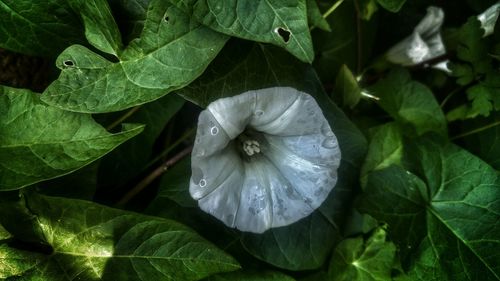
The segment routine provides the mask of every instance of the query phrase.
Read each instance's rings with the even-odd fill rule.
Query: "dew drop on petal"
[[[211,127],[210,131],[211,135],[217,135],[219,131],[218,127],[214,126],[212,127]]]
[[[256,117],[259,117],[263,115],[264,113],[264,111],[260,110],[256,110],[254,114]]]
[[[201,179],[199,182],[199,186],[203,188],[204,187],[208,184],[207,183],[205,179]]]
[[[332,149],[337,148],[338,144],[335,138],[333,137],[328,137],[323,140],[322,145],[325,148]]]

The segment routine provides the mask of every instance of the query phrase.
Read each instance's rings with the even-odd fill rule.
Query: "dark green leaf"
[[[398,12],[402,7],[405,4],[406,0],[377,0],[377,1],[382,7],[391,12]]]
[[[307,20],[307,15],[306,0],[277,0],[273,1],[263,0],[250,0],[210,1],[206,0],[200,1],[192,0],[188,1],[172,0],[178,7],[182,7],[186,11],[191,11],[194,17],[205,25],[219,32],[232,36],[255,41],[269,43],[282,47],[304,62],[312,62],[314,57],[314,52],[313,48]]]
[[[90,115],[69,112],[48,106],[40,101],[38,95],[29,91],[3,87],[0,91],[0,150],[0,190],[14,190],[44,180],[67,174],[84,166],[101,157],[123,142],[140,133],[144,127],[139,125],[124,125],[124,131],[114,134],[109,133],[92,119]]]
[[[352,108],[357,105],[361,97],[361,90],[356,79],[353,74],[346,65],[342,65],[336,78],[335,86],[334,91],[334,95],[337,96],[342,97],[343,106],[346,106]]]
[[[312,33],[316,56],[314,63],[315,68],[322,81],[327,84],[334,83],[336,74],[340,68],[344,64],[357,75],[361,72],[363,66],[370,56],[370,54],[373,50],[375,36],[377,36],[375,20],[375,16],[369,21],[361,20],[357,18],[357,11],[354,1],[343,1],[327,19],[332,31],[328,32],[316,29]],[[330,1],[322,1],[318,3],[322,6],[323,10],[329,9],[334,3]]]
[[[273,271],[236,271],[232,272],[214,275],[203,280],[206,281],[294,281],[294,279],[282,273]]]
[[[43,182],[38,185],[38,191],[46,195],[55,196],[63,196],[69,198],[92,200],[95,194],[97,186],[97,178],[98,168],[102,160],[98,160],[72,173],[50,180]]]
[[[394,239],[398,243],[404,259],[403,263],[409,270],[410,275],[418,276],[418,280],[499,280],[500,265],[499,240],[500,222],[500,186],[496,171],[479,159],[454,145],[443,143],[433,138],[423,138],[405,147],[406,165],[411,172],[402,167],[396,166],[373,172],[368,178],[367,188],[359,203],[360,210],[370,214],[379,220],[389,223],[389,230]]]
[[[150,0],[107,0],[113,13],[113,15],[120,29],[124,42],[127,43],[136,38],[139,37],[144,26],[144,22],[146,18],[146,14],[148,6]]]
[[[165,1],[156,0],[151,2],[143,32],[140,38],[132,42],[121,55],[119,62],[114,63],[104,58],[84,47],[77,45],[72,46],[64,51],[57,59],[57,65],[62,71],[60,77],[47,88],[42,97],[45,102],[68,110],[82,112],[106,112],[120,110],[154,100],[172,91],[185,86],[202,73],[226,42],[227,37],[195,23],[185,14]]]
[[[292,270],[311,269],[322,265],[339,236],[339,226],[345,218],[345,207],[351,197],[353,186],[357,185],[359,167],[366,149],[366,141],[359,131],[346,117],[343,112],[332,103],[325,94],[314,71],[307,65],[299,62],[285,53],[257,44],[243,54],[241,48],[236,55],[233,48],[229,45],[200,78],[189,86],[183,89],[179,93],[191,100],[204,106],[210,102],[221,97],[235,95],[253,89],[274,86],[291,86],[304,91],[314,96],[318,102],[338,139],[342,153],[342,157],[337,185],[319,210],[308,217],[290,226],[273,229],[260,235],[250,234],[243,234],[243,243],[246,249],[253,255],[273,265]],[[217,74],[219,79],[213,79]]]
[[[40,1],[14,0],[5,0],[0,2],[0,47],[26,54],[41,56],[57,56],[63,49],[72,44],[81,43],[85,42],[82,23],[81,25],[76,14],[72,10],[68,2],[64,1],[51,0],[39,2]]]
[[[235,270],[240,267],[235,260],[199,236],[190,229],[173,221],[146,216],[102,206],[90,202],[31,194],[26,196],[27,206],[33,213],[46,236],[48,244],[52,247],[52,253],[43,255],[38,253],[17,250],[14,246],[3,244],[0,248],[0,257],[4,257],[0,263],[0,268],[8,269],[6,276],[22,276],[23,280],[73,280],[77,279],[88,280],[198,280],[215,273]],[[0,270],[4,275],[6,270]]]
[[[140,135],[119,147],[111,152],[102,159],[99,169],[99,184],[103,186],[119,186],[124,184],[138,175],[144,168],[152,156],[153,146],[155,142],[167,123],[171,118],[184,104],[184,100],[176,95],[168,95],[153,102],[143,105],[131,116],[126,121],[128,122],[146,124],[144,131]],[[113,117],[118,118],[125,113],[121,112],[118,114],[112,114]]]
[[[323,16],[320,10],[316,1],[317,0],[306,0],[307,8],[307,13],[308,17],[309,25],[313,27],[317,27],[325,31],[331,31],[331,27]]]
[[[446,122],[444,115],[430,89],[418,82],[412,80],[408,72],[400,67],[391,71],[387,77],[381,80],[371,88],[371,91],[380,98],[379,105],[397,121],[401,125],[406,126],[411,128],[410,134],[415,133],[419,135],[432,131],[443,135],[447,135]]]
[[[394,123],[387,123],[375,129],[372,136],[371,136],[367,154],[361,170],[361,180],[363,187],[366,182],[366,177],[370,172],[386,168],[394,164],[400,164],[403,156],[403,143],[402,134],[399,127]]]
[[[396,246],[392,243],[386,241],[386,231],[380,227],[373,231],[373,234],[366,240],[362,237],[350,238],[342,241],[336,248],[330,262],[329,271],[330,280],[339,281],[348,281],[353,280],[366,281],[380,281],[391,280],[391,272],[395,264],[396,259]]]
[[[185,158],[179,162],[162,177],[160,184],[160,189],[157,196],[167,198],[175,202],[183,207],[198,207],[197,202],[193,199],[191,197],[189,193],[189,183],[191,175],[191,163],[189,158]]]
[[[465,143],[464,146],[473,153],[489,164],[497,170],[500,170],[500,119],[500,115],[497,111],[488,118],[480,118],[476,119],[468,126],[464,126],[465,132],[469,132],[476,129],[485,128],[483,130],[465,137],[464,139]]]

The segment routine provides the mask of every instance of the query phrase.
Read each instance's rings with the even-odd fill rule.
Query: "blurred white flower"
[[[489,36],[489,35],[493,34],[495,25],[499,15],[500,11],[500,3],[496,3],[479,15],[478,14],[477,19],[481,22],[481,26],[485,31],[483,37]]]
[[[412,34],[391,48],[386,54],[388,60],[393,63],[405,66],[412,66],[440,56],[446,53],[445,47],[442,41],[440,30],[442,24],[444,20],[444,13],[441,8],[430,6],[427,10],[427,14],[419,23],[415,28]]]
[[[276,87],[247,92],[233,97],[220,99],[210,104],[199,116],[197,133],[192,155],[192,174],[190,182],[190,194],[198,203],[201,209],[222,221],[228,226],[244,231],[261,233],[270,228],[289,225],[310,214],[320,206],[335,185],[341,157],[337,139],[318,105],[312,96],[289,87]]]

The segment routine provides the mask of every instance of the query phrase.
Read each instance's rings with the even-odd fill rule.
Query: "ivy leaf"
[[[249,90],[275,86],[291,86],[310,94],[315,97],[338,139],[342,153],[341,165],[338,172],[339,178],[336,186],[319,209],[310,216],[286,227],[275,228],[259,235],[244,233],[242,237],[242,243],[246,250],[254,256],[276,266],[292,270],[312,269],[321,266],[340,236],[339,227],[345,218],[346,208],[341,207],[351,200],[352,188],[358,181],[358,171],[366,149],[366,141],[361,133],[347,118],[341,110],[328,99],[315,73],[309,65],[299,62],[292,57],[271,47],[255,44],[247,49],[234,49],[229,43],[222,53],[199,79],[177,93],[198,104],[205,106],[212,101],[222,97],[235,95]]]
[[[41,2],[37,2],[24,0],[5,0],[0,3],[0,47],[29,55],[42,56],[57,56],[63,49],[72,44],[80,43],[81,44],[85,42],[82,26],[70,7],[69,2],[65,1],[50,0]]]
[[[330,280],[340,281],[343,280],[363,280],[378,281],[391,280],[391,270],[395,267],[396,257],[396,246],[391,242],[386,242],[386,231],[380,227],[373,231],[372,235],[366,240],[361,237],[351,238],[343,240],[336,248],[331,259],[329,267],[329,272]]]
[[[447,133],[445,117],[435,98],[429,88],[422,84],[412,80],[408,71],[401,68],[396,68],[389,73],[387,77],[377,82],[370,90],[372,92],[380,98],[379,105],[388,113],[402,126],[406,126],[408,133],[413,134],[421,135],[427,132],[436,132],[442,135],[446,135]]]
[[[48,280],[73,280],[79,278],[85,280],[165,280],[198,280],[215,273],[235,270],[240,267],[235,260],[202,238],[190,229],[176,222],[110,208],[86,201],[42,196],[33,193],[24,195],[29,210],[36,216],[36,221],[42,228],[48,243],[52,248],[51,253],[43,254],[19,249],[3,242],[0,247],[0,273],[5,277],[21,276],[25,280],[43,279]]]
[[[119,57],[120,62],[112,62],[84,47],[79,45],[74,45],[65,50],[58,58],[56,64],[62,71],[58,79],[47,88],[42,96],[42,100],[57,107],[72,111],[93,113],[115,111],[152,101],[174,90],[184,87],[202,73],[226,42],[227,37],[195,23],[184,13],[165,1],[155,0],[150,3],[147,19],[141,37],[130,44]]]
[[[494,112],[487,118],[479,118],[475,119],[467,126],[463,126],[465,131],[470,131],[479,128],[484,128],[484,130],[478,132],[464,137],[464,147],[485,161],[497,170],[500,170],[500,142],[499,138],[500,134],[500,117],[500,113]]]
[[[368,213],[380,221],[388,223],[391,235],[401,250],[404,265],[409,271],[409,275],[418,276],[418,280],[499,280],[500,253],[496,250],[500,247],[500,240],[497,234],[500,230],[500,212],[498,202],[500,195],[500,185],[496,171],[473,155],[450,143],[443,143],[435,138],[424,137],[405,146],[406,164],[402,166],[394,166],[371,173],[368,178],[368,183],[359,203],[360,211]]]
[[[0,150],[0,190],[14,190],[38,182],[67,174],[80,168],[103,156],[120,144],[138,134],[142,131],[143,126],[127,124],[123,125],[123,131],[115,134],[109,133],[92,119],[90,115],[67,112],[47,105],[41,102],[38,95],[26,90],[3,87],[0,91]]]
[[[277,0],[273,1],[263,0],[242,0],[220,1],[211,1],[205,0],[201,1],[193,0],[187,1],[171,0],[185,11],[191,12],[195,18],[205,25],[219,32],[232,36],[255,41],[269,43],[282,47],[301,60],[310,63],[314,60],[314,52],[308,26],[306,0]]]

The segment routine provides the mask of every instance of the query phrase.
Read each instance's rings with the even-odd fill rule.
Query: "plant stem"
[[[322,16],[325,19],[332,13],[341,5],[344,0],[339,0],[333,4]],[[316,27],[317,26],[312,26],[308,29],[311,31],[315,29]]]
[[[323,19],[324,17],[325,19],[332,13],[341,5],[339,4],[342,4],[344,0],[339,0],[333,4],[323,15]]]
[[[117,207],[122,207],[157,178],[167,171],[169,167],[173,166],[177,162],[187,155],[191,153],[193,147],[194,146],[190,145],[163,163],[142,180],[121,198],[116,204]]]
[[[135,113],[135,112],[139,110],[141,106],[140,105],[132,108],[119,118],[106,128],[108,131],[114,128],[120,124],[125,120]]]
[[[478,128],[475,129],[458,135],[451,137],[450,140],[454,140],[478,133],[487,129],[500,125],[500,120],[495,122],[494,122],[485,126]]]
[[[443,100],[440,105],[441,108],[445,107],[444,106],[453,96],[464,88],[462,85],[461,87],[459,87],[451,91]]]
[[[195,131],[195,128],[192,128],[189,130],[183,135],[178,139],[171,145],[164,150],[147,164],[144,169],[148,169],[162,158],[166,156],[169,153],[176,147],[188,138],[192,136]]]

